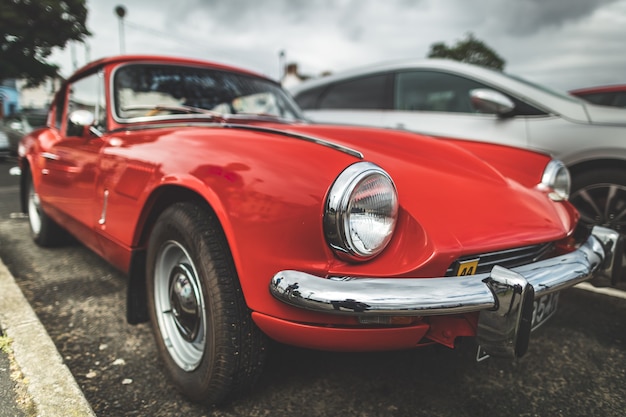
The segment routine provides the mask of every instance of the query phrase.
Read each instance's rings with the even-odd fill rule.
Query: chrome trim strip
[[[49,160],[59,160],[60,158],[59,156],[53,153],[47,152],[43,152],[39,155],[43,158]]]
[[[112,134],[123,131],[133,131],[146,130],[158,128],[197,127],[230,128],[254,131],[264,133],[268,133],[280,135],[313,143],[337,150],[359,159],[364,160],[364,155],[360,152],[351,148],[322,139],[290,131],[264,127],[220,122],[197,122],[181,122],[150,124],[135,126],[128,126],[116,129],[108,133]],[[203,115],[193,115],[197,118]]]
[[[359,159],[364,159],[364,155],[360,152],[351,148],[318,138],[286,130],[282,130],[264,127],[236,124],[227,123],[222,125],[222,127],[243,129],[267,133],[272,133],[306,141],[328,147],[345,153]]]
[[[100,219],[98,220],[98,224],[102,226],[105,225],[106,221],[107,209],[108,204],[109,190],[107,189],[108,190],[104,190],[103,197],[103,203],[101,215]]]

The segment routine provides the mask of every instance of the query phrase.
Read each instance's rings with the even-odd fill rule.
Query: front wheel
[[[218,221],[209,208],[190,203],[177,203],[165,210],[158,219],[149,239],[147,263],[147,282],[149,309],[157,346],[166,366],[167,371],[179,390],[193,401],[209,404],[217,404],[231,399],[251,387],[261,373],[266,354],[267,342],[266,338],[252,321],[249,310],[246,305],[226,240]]]

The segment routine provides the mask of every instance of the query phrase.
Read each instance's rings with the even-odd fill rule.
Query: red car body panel
[[[101,137],[62,137],[67,117],[63,116],[60,128],[53,127],[25,138],[22,168],[31,172],[45,212],[89,247],[123,271],[130,272],[133,252],[144,249],[153,221],[153,212],[166,200],[173,201],[182,194],[195,196],[214,210],[225,233],[247,303],[259,328],[276,340],[307,347],[340,350],[371,350],[409,348],[425,343],[424,338],[453,347],[455,337],[474,335],[478,313],[416,319],[405,327],[373,328],[359,325],[355,317],[324,314],[296,308],[277,301],[267,292],[271,277],[280,270],[297,269],[324,276],[417,277],[441,277],[453,261],[461,256],[566,239],[572,235],[579,216],[567,201],[553,202],[546,191],[537,188],[549,156],[496,145],[449,140],[438,140],[410,133],[364,128],[250,121],[228,126],[206,120],[172,120],[130,125],[117,121],[110,112],[107,116],[108,131]],[[382,254],[367,262],[355,263],[338,258],[326,242],[321,220],[328,191],[339,173],[360,159],[346,152],[294,137],[300,135],[328,141],[362,152],[364,160],[376,163],[392,177],[398,190],[400,210],[395,236]],[[117,65],[163,58],[142,56],[100,60],[78,72],[68,83],[103,67],[106,86]],[[201,61],[166,59],[171,64],[210,65]],[[108,109],[114,106],[111,88],[105,89]],[[229,67],[215,66],[228,71],[239,71]]]

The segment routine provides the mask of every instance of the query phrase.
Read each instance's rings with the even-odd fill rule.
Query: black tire
[[[572,178],[572,191],[569,199],[581,214],[581,223],[590,228],[596,225],[604,226],[619,231],[623,236],[626,232],[626,171],[618,168],[603,168],[579,173]]]
[[[229,401],[251,388],[261,374],[266,355],[268,340],[252,321],[250,311],[245,302],[229,248],[218,220],[208,207],[184,202],[172,205],[160,215],[149,239],[147,259],[147,284],[149,312],[157,346],[169,375],[178,389],[192,401],[208,404],[219,404]]]
[[[44,212],[41,206],[38,193],[35,189],[32,177],[27,171],[26,186],[27,184],[26,197],[26,206],[32,238],[37,245],[44,247],[52,247],[61,245],[68,242],[68,233],[62,228]]]

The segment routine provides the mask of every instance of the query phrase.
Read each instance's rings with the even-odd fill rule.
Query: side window
[[[322,94],[326,87],[322,87],[314,88],[310,90],[301,92],[294,97],[294,99],[301,109],[307,110],[312,109],[318,108],[318,104],[320,95]]]
[[[391,76],[387,73],[373,76],[366,77],[339,82],[332,85],[321,98],[319,105],[319,109],[390,109],[391,99]]]
[[[432,71],[408,71],[397,73],[396,77],[394,106],[396,110],[469,113],[475,113],[470,101],[469,92],[476,88],[489,88],[477,82],[456,75]]]
[[[610,94],[608,93],[591,93],[593,94],[589,94],[582,96],[585,100],[594,104],[602,105],[607,106],[611,105],[612,98]]]
[[[97,73],[85,77],[76,81],[69,86],[69,94],[67,108],[67,136],[78,136],[82,134],[82,128],[73,124],[69,121],[69,117],[72,112],[78,110],[86,110],[92,112],[95,119],[94,126],[102,130],[106,130],[106,113],[103,78],[102,73]]]
[[[619,107],[626,108],[626,92],[617,92],[615,96],[613,103],[614,106]]]

